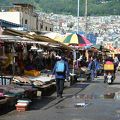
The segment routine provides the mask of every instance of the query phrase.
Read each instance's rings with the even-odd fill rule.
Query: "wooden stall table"
[[[41,85],[37,84],[39,85],[35,84],[35,86],[39,91],[41,91],[41,96],[47,96],[51,94],[55,91],[55,81],[54,83],[55,79],[56,78],[52,78],[48,76],[40,76],[36,77],[29,77],[29,78],[32,82],[34,86],[34,82],[37,81],[41,82],[42,84]]]

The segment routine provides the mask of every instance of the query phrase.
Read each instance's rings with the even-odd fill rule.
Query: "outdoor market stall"
[[[44,41],[44,43],[42,42],[38,42],[30,40],[28,42],[28,39],[23,40],[22,38],[18,37],[12,36],[13,38],[10,38],[11,36],[6,36],[8,38],[5,38],[5,36],[3,36],[0,38],[3,39],[5,43],[4,45],[3,44],[2,50],[4,46],[4,57],[6,54],[6,60],[4,60],[3,67],[6,68],[10,65],[11,69],[10,67],[9,72],[12,72],[7,74],[11,74],[13,75],[17,73],[14,72],[17,72],[19,73],[18,74],[19,74],[23,72],[27,75],[32,75],[32,73],[33,72],[37,73],[35,75],[34,73],[33,76],[37,76],[40,75],[40,72],[35,71],[28,72],[28,68],[29,70],[33,70],[38,69],[33,67],[37,66],[38,67],[38,65],[29,66],[32,64],[31,62],[29,63],[29,60],[33,60],[36,59],[37,56],[35,55],[37,51],[35,50],[41,50],[41,51],[43,55],[39,57],[43,57],[42,58],[41,60],[45,62],[48,58],[49,63],[50,63],[50,59],[53,59],[52,57],[55,57],[56,53],[53,51],[55,50],[54,47],[53,48],[54,44],[52,47],[53,47],[51,50],[49,47],[49,49],[44,48],[47,50],[44,51],[44,49],[43,45],[48,45],[49,43],[46,44]],[[28,66],[24,66],[24,64],[27,65],[24,62],[25,59],[28,60],[26,61],[28,65]],[[29,57],[31,58],[27,59],[26,59],[27,55],[29,54],[28,58]],[[36,47],[35,43],[38,45]],[[20,67],[20,69],[18,70],[15,69],[19,69],[18,68]],[[18,71],[20,70],[22,72],[19,72]],[[46,67],[48,66],[42,65]],[[38,48],[40,47],[43,46],[41,47],[43,48]],[[36,60],[35,64],[37,62]],[[38,68],[40,70],[38,71],[42,70]],[[32,67],[34,68],[29,68]],[[53,61],[55,60],[51,60]],[[53,67],[52,65],[51,67]]]
[[[0,49],[2,51],[0,55],[1,61],[1,77],[0,82],[1,84],[0,89],[5,90],[5,94],[4,95],[7,93],[6,88],[12,85],[14,91],[16,90],[16,86],[19,90],[20,88],[22,89],[23,87],[23,92],[20,93],[21,95],[26,93],[27,91],[27,96],[28,98],[32,91],[35,91],[34,87],[35,88],[39,91],[43,91],[42,95],[44,95],[49,94],[46,92],[50,91],[50,88],[55,88],[54,79],[50,77],[51,71],[56,58],[55,57],[60,51],[64,52],[62,51],[70,50],[70,48],[60,43],[48,38],[48,37],[37,35],[31,35],[27,33],[17,31],[8,29],[7,29],[2,33],[5,34],[0,36],[0,40],[2,41]],[[36,60],[34,59],[38,60],[38,58],[41,62],[41,59],[44,63],[43,68],[38,68],[38,64],[32,64],[31,60]],[[28,88],[28,85],[30,89],[27,89],[25,88],[26,84]],[[37,57],[37,55],[42,55],[42,56]],[[9,96],[12,94],[8,94],[7,96]],[[9,76],[8,80],[7,77],[7,76]],[[37,53],[39,54],[36,55],[36,52]],[[29,60],[27,59],[29,56]],[[49,65],[50,63],[50,66],[46,66]],[[45,90],[48,89],[48,91]],[[13,96],[14,93],[12,93]],[[14,96],[15,98],[17,97],[15,96]],[[34,62],[35,63],[38,61]],[[8,81],[9,78],[9,83]]]

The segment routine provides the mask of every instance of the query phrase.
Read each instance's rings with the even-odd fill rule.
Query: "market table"
[[[32,81],[33,85],[34,83],[34,81],[40,81],[44,84],[40,85],[37,85],[36,83],[35,87],[39,90],[37,91],[41,91],[41,96],[47,96],[51,94],[55,91],[55,78],[54,77],[52,78],[49,76],[40,76],[36,77],[29,77],[29,80]]]

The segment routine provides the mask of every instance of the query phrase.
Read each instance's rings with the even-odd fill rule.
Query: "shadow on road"
[[[8,113],[15,109],[15,106],[7,106],[6,105],[2,106],[2,108],[0,110],[0,116]]]
[[[70,98],[76,95],[86,88],[89,84],[90,83],[77,83],[73,85],[69,88],[66,89],[79,88],[81,89],[77,89],[79,90],[74,93],[75,94],[71,94],[67,93],[70,95],[65,96],[62,98],[56,98],[56,96],[45,96],[38,99],[35,99],[32,104],[30,108],[32,110],[41,110],[39,109],[43,110],[46,110],[50,108],[55,106],[60,103],[66,99]]]
[[[43,108],[48,104],[56,99],[56,97],[54,96],[43,96],[45,97],[38,98],[33,100],[33,101],[30,107],[31,110],[38,110]]]
[[[90,83],[101,83],[103,81],[99,80],[93,80],[95,81],[90,81]]]
[[[110,85],[120,85],[120,82],[114,82]]]

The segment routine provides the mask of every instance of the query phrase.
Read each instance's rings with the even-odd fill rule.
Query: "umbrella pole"
[[[73,65],[72,74],[74,74],[74,59],[73,61]]]
[[[85,53],[87,60],[88,62],[89,57],[88,50],[86,50]]]
[[[74,68],[75,68],[76,55],[76,52],[74,48],[73,53],[73,67],[72,74],[76,73],[75,72]]]

